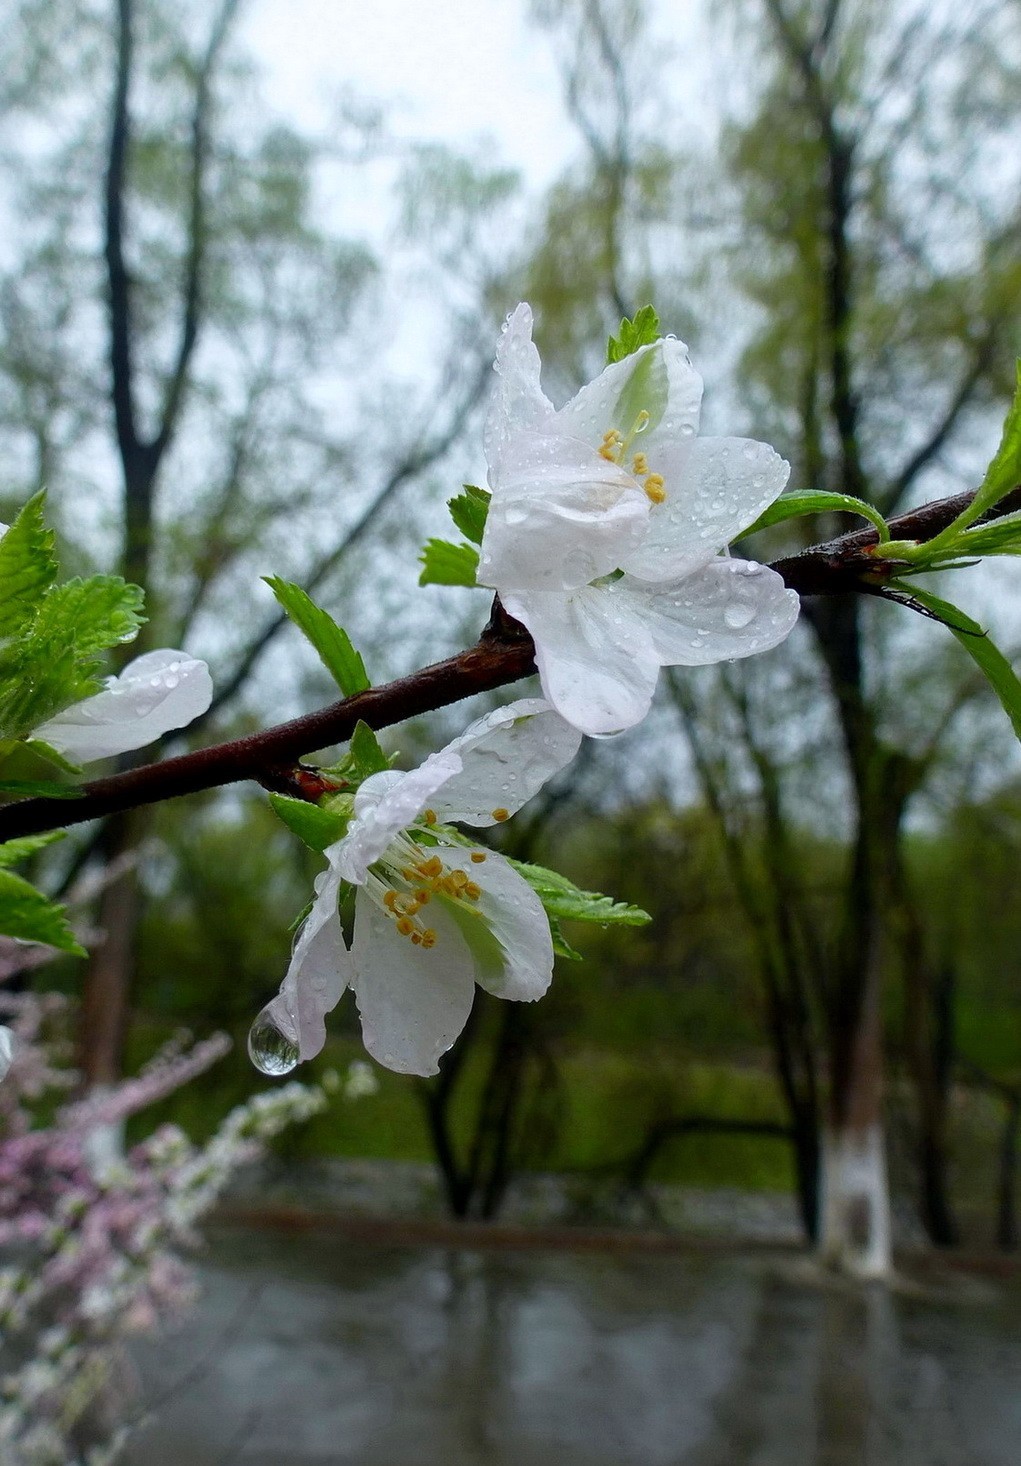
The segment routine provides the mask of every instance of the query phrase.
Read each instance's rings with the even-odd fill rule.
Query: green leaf
[[[276,577],[263,577],[285,612],[312,644],[326,668],[334,678],[344,695],[350,697],[371,687],[362,657],[356,650],[346,632],[298,586]]]
[[[979,556],[999,554],[1021,554],[1021,510],[982,525],[977,525],[963,532],[956,541],[954,548],[957,553],[964,556]]]
[[[1007,415],[999,447],[988,469],[981,487],[968,511],[972,521],[984,513],[1014,488],[1021,484],[1021,358],[1016,361],[1016,377],[1015,394]]]
[[[61,830],[33,836],[19,837],[0,844],[0,869],[4,869],[21,861],[65,837],[66,831]]]
[[[86,579],[76,578],[49,589],[39,608],[38,616],[32,628],[32,637],[72,641],[79,658],[86,661],[113,646],[133,640],[146,618],[141,614],[145,595],[140,587],[126,582],[119,576],[96,576]]]
[[[467,540],[476,545],[481,544],[487,518],[491,496],[490,492],[469,484],[464,484],[462,493],[448,501],[448,508],[454,523]]]
[[[373,730],[363,721],[359,720],[351,737],[349,747],[358,774],[361,779],[367,778],[373,774],[389,770],[390,762],[380,746]]]
[[[46,527],[43,518],[44,493],[38,493],[26,504],[0,541],[0,637],[19,635],[32,621],[46,592],[56,579],[57,565],[54,555],[54,532]]]
[[[82,790],[76,787],[60,784],[54,781],[10,779],[12,780],[0,780],[0,794],[7,794],[22,798],[41,797],[59,799],[76,799],[82,797]]]
[[[650,304],[638,310],[632,321],[625,317],[621,320],[618,337],[609,337],[607,352],[607,363],[611,364],[624,359],[646,345],[652,344],[659,339],[661,334],[659,318],[655,310]]]
[[[540,898],[548,914],[553,918],[635,926],[647,924],[652,918],[643,909],[624,903],[615,902],[612,897],[580,889],[564,876],[545,868],[511,859],[509,863],[520,873]]]
[[[943,622],[973,659],[993,688],[1009,718],[1017,737],[1021,740],[1021,682],[1007,658],[995,645],[980,625],[954,605],[912,584],[898,586]]]
[[[82,956],[87,955],[75,938],[66,920],[63,908],[49,900],[25,880],[9,871],[0,869],[0,933],[23,940],[45,943],[60,950]]]
[[[568,960],[575,961],[583,960],[582,954],[571,945],[564,936],[558,920],[547,913],[554,954]]]
[[[856,514],[868,520],[877,528],[881,541],[889,540],[890,536],[888,527],[882,515],[871,504],[851,496],[827,491],[803,491],[783,495],[765,510],[753,524],[743,531],[738,538],[742,538],[795,517],[826,512],[844,511]]]
[[[419,586],[432,584],[466,586],[472,588],[477,587],[478,551],[468,543],[457,545],[450,542],[433,538],[424,547],[420,557],[423,567],[419,579]]]
[[[344,836],[347,831],[349,820],[347,816],[320,805],[278,794],[269,794],[269,803],[281,821],[311,849],[321,852]]]

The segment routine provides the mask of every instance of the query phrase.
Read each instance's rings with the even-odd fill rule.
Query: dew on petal
[[[272,1005],[267,1005],[252,1024],[248,1037],[248,1052],[254,1066],[263,1074],[270,1077],[280,1077],[292,1071],[297,1065],[300,1055],[297,1043],[283,1032],[270,1010]]]
[[[733,602],[724,609],[724,619],[727,626],[734,630],[739,630],[745,627],[754,619],[755,611],[753,606],[737,602]]]

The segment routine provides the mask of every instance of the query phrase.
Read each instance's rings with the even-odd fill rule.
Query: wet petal
[[[459,926],[475,961],[474,980],[498,998],[532,1002],[543,996],[551,981],[554,957],[548,919],[538,896],[516,870],[498,853],[487,851],[483,862],[472,862],[470,850],[445,846],[441,854],[446,867],[464,871],[482,890],[478,900],[462,910]]]
[[[288,970],[277,997],[269,1005],[268,1011],[279,1028],[296,1043],[301,1061],[312,1058],[323,1048],[326,1035],[324,1018],[338,1003],[350,979],[352,963],[344,941],[338,910],[339,878],[331,868],[320,874],[316,882],[316,894],[312,909],[296,937]]]
[[[648,531],[640,548],[620,563],[629,573],[647,580],[676,580],[726,546],[782,493],[791,468],[768,444],[745,439],[708,438],[678,443],[649,462],[664,479],[666,499],[650,513]]]
[[[519,432],[532,433],[540,430],[553,414],[553,407],[540,387],[540,356],[532,340],[532,311],[527,304],[521,302],[507,318],[498,344],[495,364],[498,380],[492,396],[484,429],[484,451],[492,474],[500,471],[507,446]]]
[[[213,690],[207,664],[175,649],[159,649],[136,658],[99,693],[68,708],[36,729],[33,734],[76,763],[86,763],[142,747],[169,731],[185,726],[209,708]]]
[[[461,770],[461,761],[457,754],[444,750],[430,756],[416,769],[406,773],[393,771],[371,776],[361,785],[355,800],[355,816],[344,838],[325,852],[341,877],[356,884],[363,884],[369,866],[377,861],[398,833],[413,823],[422,810],[430,804],[439,789]]]
[[[508,595],[503,599],[509,613],[524,623],[535,640],[537,664],[544,694],[562,716],[581,732],[596,736],[618,732],[641,721],[650,705],[660,665],[648,632],[629,604],[609,596],[609,587],[592,586],[567,594]]]
[[[649,424],[632,446],[654,457],[663,443],[693,437],[698,426],[703,385],[700,375],[691,364],[687,347],[678,340],[666,338],[606,367],[594,381],[586,385],[556,415],[557,427],[598,448],[607,430],[616,429],[626,437],[631,432],[640,411],[649,412]]]
[[[720,557],[676,583],[665,585],[638,581],[627,575],[608,590],[648,627],[660,665],[703,665],[746,656],[772,648],[786,638],[796,621],[801,604],[796,593],[788,589],[779,575],[760,563]]]
[[[432,949],[413,945],[362,891],[357,892],[351,984],[356,994],[366,1049],[378,1062],[397,1072],[427,1075],[437,1073],[439,1056],[451,1047],[465,1025],[474,997],[474,962],[455,922],[438,901],[430,904],[429,917],[438,939]]]
[[[500,589],[564,589],[579,586],[618,568],[625,556],[638,549],[646,533],[651,506],[642,488],[628,472],[601,457],[591,446],[567,435],[531,432],[516,435],[506,448],[499,473],[491,470],[492,497],[480,552],[479,582]]]
[[[523,699],[495,710],[473,724],[442,752],[457,754],[463,767],[436,794],[432,806],[443,821],[485,826],[497,823],[492,814],[495,807],[513,814],[576,755],[582,736],[543,699]]]

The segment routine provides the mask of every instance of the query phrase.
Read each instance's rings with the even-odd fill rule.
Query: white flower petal
[[[445,866],[463,871],[482,888],[479,900],[464,911],[459,923],[475,962],[475,981],[499,998],[532,1002],[543,996],[551,981],[554,957],[548,919],[540,899],[517,871],[498,853],[487,851],[483,863],[472,862],[469,849],[444,846],[441,853]],[[471,927],[482,927],[486,935],[482,940],[473,941]]]
[[[316,881],[316,894],[312,909],[296,938],[289,967],[277,997],[269,1004],[269,1012],[280,1028],[297,1044],[301,1061],[312,1058],[323,1048],[326,1036],[324,1018],[338,1003],[350,979],[352,963],[344,941],[338,910],[339,877],[332,868],[320,873]]]
[[[667,498],[650,513],[647,535],[639,549],[620,560],[621,568],[645,580],[675,580],[726,546],[782,493],[791,468],[768,444],[745,439],[707,438],[677,443],[658,458],[650,457],[650,465],[663,476]]]
[[[682,580],[669,585],[641,582],[627,575],[608,589],[615,599],[647,625],[660,664],[694,666],[747,656],[772,648],[784,640],[794,626],[801,605],[798,597],[773,570],[755,562],[719,557]]]
[[[420,767],[407,773],[389,772],[371,776],[361,785],[355,800],[355,816],[345,836],[325,852],[341,877],[356,884],[363,884],[369,866],[375,863],[399,833],[412,824],[440,788],[461,771],[461,761],[457,754],[443,750],[427,758]]]
[[[540,388],[540,355],[532,340],[532,312],[527,304],[521,302],[507,318],[498,346],[495,364],[498,380],[490,404],[484,429],[484,451],[491,470],[498,471],[506,448],[518,433],[539,431],[553,414],[553,407]]]
[[[542,699],[524,699],[496,709],[480,719],[444,749],[444,754],[454,753],[461,759],[462,769],[438,790],[431,804],[441,820],[487,827],[495,823],[492,812],[495,807],[513,814],[539,791],[545,783],[575,758],[582,735]]]
[[[99,693],[67,709],[34,730],[34,734],[76,763],[86,763],[143,747],[170,730],[184,727],[209,707],[214,689],[206,663],[173,649],[159,649],[136,658]]]
[[[14,1035],[8,1027],[0,1025],[0,1082],[4,1079],[12,1064],[15,1050]]]
[[[578,437],[598,448],[606,432],[614,428],[626,437],[632,430],[640,410],[651,414],[647,428],[634,440],[633,451],[644,451],[653,458],[661,442],[694,436],[698,426],[703,385],[700,375],[692,366],[686,345],[674,338],[664,338],[608,366],[555,415],[558,428]],[[660,471],[653,461],[653,471]]]
[[[627,554],[638,549],[646,534],[651,507],[645,492],[627,471],[601,457],[594,447],[572,437],[536,431],[516,434],[504,448],[499,469],[490,468],[491,501],[480,551],[479,582],[501,589],[561,590],[579,586],[616,569]]]
[[[564,595],[508,595],[503,599],[508,612],[527,626],[536,644],[536,660],[544,693],[560,714],[582,732],[596,737],[620,731],[642,721],[651,703],[660,665],[648,631],[629,606],[607,595],[611,587],[593,586]]]
[[[425,1075],[437,1073],[439,1056],[453,1044],[466,1023],[474,997],[474,961],[453,920],[437,901],[429,906],[429,922],[437,934],[436,946],[428,949],[412,944],[362,891],[357,892],[351,984],[357,997],[366,1049],[379,1063],[398,1072]]]

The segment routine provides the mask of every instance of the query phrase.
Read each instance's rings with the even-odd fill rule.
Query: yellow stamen
[[[657,474],[649,474],[644,485],[647,496],[653,503],[658,504],[663,502],[667,497],[662,476]]]
[[[634,455],[633,464],[633,471],[636,476],[643,476],[649,472],[647,456],[643,453],[638,453]]]
[[[383,897],[383,903],[386,908],[393,911],[397,901],[397,894],[392,890],[388,890]]]
[[[436,932],[432,929],[427,929],[422,933],[421,941],[424,948],[428,949],[434,946],[437,939]]]
[[[604,444],[598,451],[600,456],[609,462],[616,462],[617,458],[615,449],[608,445]]]
[[[472,901],[477,901],[481,894],[481,889],[479,885],[473,881],[468,880],[462,889],[462,894]]]
[[[431,809],[425,809],[422,813],[421,818],[425,824],[430,825],[437,823],[437,814]]]
[[[483,863],[486,859],[486,854],[481,851],[472,851],[470,857],[471,861],[476,864]]]
[[[430,892],[423,888],[414,890],[413,894],[414,898],[420,906],[428,903],[430,899]]]
[[[462,870],[452,870],[450,878],[455,888],[460,889],[468,884],[468,877]]]
[[[396,923],[397,930],[401,935],[410,936],[415,930],[414,924],[410,918],[405,916],[398,919]]]
[[[417,932],[413,931],[411,934],[411,940],[414,945],[422,945],[423,941],[423,937]]]
[[[509,819],[509,811],[503,807],[499,807],[491,810],[491,815],[494,820],[498,822],[503,822]]]
[[[434,856],[419,864],[417,868],[420,874],[430,879],[440,876],[443,870],[443,864],[439,857]]]

